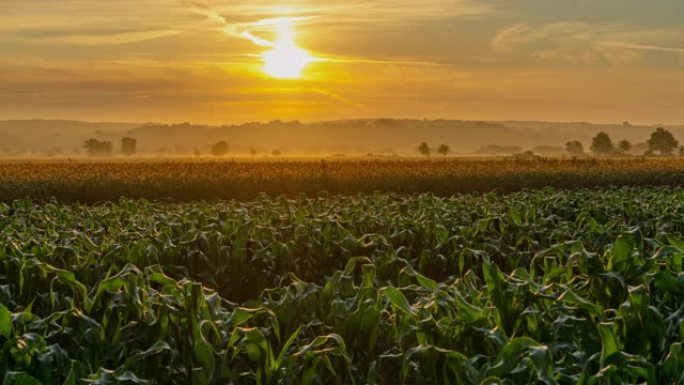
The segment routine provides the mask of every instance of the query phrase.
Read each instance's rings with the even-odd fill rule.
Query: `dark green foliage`
[[[424,156],[430,156],[431,152],[431,148],[429,146],[426,142],[422,142],[419,146],[418,149],[419,153]]]
[[[661,127],[659,127],[653,132],[647,142],[649,147],[649,152],[658,152],[662,155],[671,155],[674,150],[678,147],[678,141],[673,137],[672,133],[667,130]]]
[[[0,374],[6,384],[147,383],[172,384],[592,384],[684,384],[684,323],[684,189],[664,187],[566,191],[548,189],[510,194],[461,195],[450,198],[390,195],[326,196],[292,199],[262,197],[254,202],[172,203],[125,200],[88,206],[21,200],[0,207]]]
[[[570,141],[566,143],[566,151],[571,155],[576,156],[583,155],[584,153],[584,149],[582,144],[580,141],[574,140],[576,141]]]
[[[225,156],[228,152],[229,147],[227,143],[224,141],[220,141],[211,146],[211,153],[215,156],[219,157],[221,156]]]
[[[590,148],[593,153],[599,155],[607,155],[611,154],[614,150],[614,145],[610,137],[604,132],[600,132],[592,139],[592,143]]]
[[[444,156],[448,155],[451,150],[450,146],[446,144],[440,144],[437,149],[437,153],[438,153]]]
[[[112,143],[109,141],[100,141],[96,139],[89,139],[85,142],[84,146],[87,155],[92,156],[110,156],[112,151]]]
[[[629,153],[629,152],[632,148],[632,144],[628,140],[624,139],[619,142],[618,147],[620,153],[625,154]]]
[[[121,141],[121,151],[123,155],[127,156],[131,156],[136,154],[137,148],[137,140],[133,138],[129,137],[124,137]]]

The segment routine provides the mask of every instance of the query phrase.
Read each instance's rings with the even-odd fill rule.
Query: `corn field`
[[[314,196],[321,192],[349,195],[378,192],[408,194],[431,193],[440,196],[450,196],[456,193],[487,192],[494,190],[501,192],[512,192],[527,188],[541,188],[549,186],[567,188],[611,186],[684,185],[684,158],[634,158],[598,159],[544,158],[531,160],[508,158],[375,158],[338,159],[332,158],[285,159],[190,160],[186,159],[167,161],[147,159],[130,160],[76,161],[0,161],[0,201],[8,202],[29,197],[35,199],[57,198],[62,202],[93,203],[123,198],[168,199],[179,201],[222,199],[254,200],[261,194],[294,198],[303,193]]]
[[[665,186],[562,190],[551,189],[452,196],[387,194],[327,195],[272,198],[261,196],[246,203],[237,200],[180,202],[127,199],[88,205],[50,200],[39,202],[23,199],[0,205],[0,374],[6,384],[482,384],[684,384],[684,189]]]

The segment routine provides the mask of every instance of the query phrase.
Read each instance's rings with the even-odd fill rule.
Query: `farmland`
[[[125,199],[94,204],[69,203],[73,196],[43,201],[20,199],[1,205],[0,270],[0,370],[7,384],[145,383],[174,384],[497,384],[539,383],[562,384],[683,383],[684,293],[684,188],[664,186],[564,190],[550,189],[451,195],[383,193],[281,197],[260,196],[252,200],[172,201]],[[80,171],[37,162],[25,183],[11,165],[3,164],[1,180],[13,180],[22,193],[30,186],[56,186],[60,178],[80,184],[99,174],[104,194],[129,176],[133,187],[142,176],[137,167],[157,170],[148,177],[165,187],[168,164],[136,166],[133,162],[109,172],[99,163],[79,164]],[[625,164],[601,163],[579,168],[588,184],[642,176],[651,184],[676,184],[684,175],[678,161],[632,161]],[[481,161],[460,169],[452,161],[422,163],[424,174],[410,167],[395,182],[411,177],[421,183],[443,181],[442,194],[468,180],[492,184],[495,179],[476,179],[471,172],[457,183],[449,180],[472,168],[484,167]],[[174,165],[177,171],[187,168],[176,184],[210,183],[221,176],[235,184],[241,165]],[[388,175],[394,163],[377,163],[375,171],[358,162],[344,173],[332,166],[331,179],[317,179],[309,193],[330,185],[334,189],[353,176],[367,182]],[[518,177],[569,183],[569,160],[538,170],[534,164],[525,164]],[[262,170],[286,165],[249,163],[260,186],[238,185],[248,191],[259,191],[276,173]],[[295,175],[292,193],[299,193],[309,180]],[[513,177],[503,177],[502,191],[519,189]],[[353,188],[363,191],[378,186],[358,183]],[[59,191],[45,187],[37,196]],[[212,177],[196,175],[202,166]],[[149,198],[164,190],[156,186]],[[311,172],[314,163],[301,166]],[[171,195],[185,192],[178,186]]]
[[[121,198],[170,199],[181,201],[224,199],[253,200],[260,195],[297,197],[301,192],[313,197],[322,192],[347,195],[378,192],[407,194],[430,193],[440,196],[449,196],[456,193],[485,192],[489,191],[512,192],[527,188],[557,187],[568,188],[609,186],[684,185],[684,158],[607,158],[601,159],[543,158],[530,160],[507,158],[399,158],[352,158],[264,158],[153,160],[146,159],[58,160],[0,160],[0,200],[6,202],[27,197],[38,199],[56,198],[61,202],[91,203],[117,200]]]

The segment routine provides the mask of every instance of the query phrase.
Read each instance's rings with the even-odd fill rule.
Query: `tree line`
[[[672,133],[662,127],[657,127],[651,134],[646,143],[647,148],[643,155],[648,156],[658,155],[665,156],[671,156],[677,149],[680,156],[684,156],[684,146],[679,147],[679,143],[674,137]],[[613,156],[626,155],[633,151],[638,146],[634,146],[630,141],[623,139],[615,144],[608,134],[604,132],[599,132],[592,140],[589,151],[595,155],[602,156]],[[587,154],[581,141],[574,140],[566,143],[565,149],[571,156],[581,156]],[[422,156],[432,156],[433,150],[426,142],[422,142],[416,149]],[[436,153],[445,156],[449,154],[451,150],[449,146],[445,144],[441,144],[436,149]],[[521,155],[534,155],[530,150]]]
[[[89,139],[83,144],[87,155],[92,156],[111,156],[113,151],[113,145],[111,141],[102,141],[95,139]],[[130,137],[125,137],[121,139],[121,145],[120,149],[122,154],[126,156],[131,156],[136,154],[137,150],[137,140]]]
[[[651,134],[649,138],[646,142],[647,148],[643,155],[650,156],[654,155],[671,156],[675,150],[679,149],[679,155],[684,155],[684,147],[679,147],[679,143],[674,137],[671,132],[661,127],[657,127]],[[619,155],[624,155],[629,153],[633,148],[632,143],[624,139],[615,144],[607,133],[603,132],[599,132],[592,140],[590,150],[593,154],[602,156]],[[580,156],[586,154],[581,142],[577,141],[571,141],[566,143],[566,151],[573,156]]]
[[[679,147],[679,143],[670,132],[662,127],[657,127],[646,142],[648,148],[643,155],[650,156],[654,155],[671,156],[675,150],[679,149],[679,155],[684,156],[684,147]],[[589,149],[593,154],[601,156],[626,155],[633,149],[632,143],[625,139],[615,143],[606,132],[600,132],[593,138]],[[111,156],[113,152],[113,145],[111,141],[102,141],[90,138],[83,144],[88,156]],[[427,142],[421,142],[417,149],[422,156],[430,156],[434,152],[446,157],[451,151],[450,145],[441,144],[433,150]],[[120,152],[125,156],[131,156],[137,154],[137,139],[129,137],[121,138]],[[576,156],[586,155],[583,144],[577,140],[566,142],[565,150],[571,155]],[[211,154],[218,157],[227,155],[230,147],[226,141],[221,140],[212,145],[210,150]],[[280,150],[274,150],[273,155],[280,156]],[[252,156],[256,155],[256,149],[249,150]]]
[[[432,151],[431,147],[425,142],[423,142],[419,145],[418,150],[420,154],[426,156],[430,156],[432,152]],[[436,152],[441,155],[445,156],[449,154],[451,150],[449,145],[445,144],[442,144],[437,147]]]
[[[85,151],[87,155],[92,156],[105,157],[113,155],[114,147],[111,141],[99,140],[92,138],[87,140],[84,144]],[[137,141],[135,138],[127,137],[121,138],[120,153],[126,156],[131,156],[137,154]],[[221,157],[227,155],[229,151],[229,145],[224,139],[213,144],[210,149],[210,153],[217,157]],[[274,156],[280,156],[282,152],[278,149],[275,149],[270,153]],[[257,155],[257,150],[253,148],[249,151],[252,156]],[[198,156],[200,155],[199,151],[195,149],[195,155]]]
[[[92,156],[111,156],[113,152],[113,145],[111,141],[102,141],[90,138],[83,144],[87,155]],[[137,154],[137,139],[129,137],[124,137],[121,140],[120,152],[125,156],[131,156]],[[229,147],[225,141],[220,141],[211,146],[211,153],[216,156],[223,156],[228,153]]]

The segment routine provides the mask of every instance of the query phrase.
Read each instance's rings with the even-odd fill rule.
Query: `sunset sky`
[[[256,120],[289,119],[311,120],[374,117],[488,119],[660,123],[684,123],[684,0],[401,0],[197,1],[141,0],[94,1],[78,0],[0,0],[0,119],[56,118],[98,121],[231,123]],[[297,55],[295,63],[278,63],[283,51]],[[264,55],[275,51],[275,68],[265,68]],[[294,75],[287,79],[277,78],[277,74]]]

